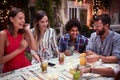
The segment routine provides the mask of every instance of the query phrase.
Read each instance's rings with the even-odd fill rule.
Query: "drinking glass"
[[[71,46],[70,49],[71,55],[73,55],[74,51],[74,46]]]
[[[64,64],[64,53],[59,53],[59,64]]]
[[[69,73],[73,75],[74,72],[75,74],[75,69],[74,68],[70,68],[69,71]]]
[[[74,46],[68,46],[68,49],[66,50],[70,50],[70,54],[73,55],[74,51]]]
[[[47,69],[48,63],[45,59],[45,61],[42,61],[41,66],[42,73],[43,72],[47,72]]]
[[[75,71],[73,74],[73,80],[79,80],[80,78],[80,74],[81,76],[80,71]]]
[[[81,66],[85,66],[86,64],[86,60],[87,62],[86,57],[87,56],[80,56],[80,64]]]

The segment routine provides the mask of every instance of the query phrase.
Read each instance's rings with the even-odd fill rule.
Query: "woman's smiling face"
[[[41,30],[45,31],[48,27],[48,18],[49,17],[45,16],[43,18],[38,21],[38,23],[40,30]]]
[[[25,22],[25,16],[23,12],[21,12],[17,13],[18,14],[14,17],[10,17],[10,20],[13,24],[16,30],[17,29],[23,29]]]

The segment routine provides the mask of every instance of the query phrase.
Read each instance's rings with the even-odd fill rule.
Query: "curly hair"
[[[78,28],[79,32],[81,29],[81,25],[79,20],[74,18],[75,19],[70,19],[65,26],[65,28],[66,32],[70,31],[74,26]]]

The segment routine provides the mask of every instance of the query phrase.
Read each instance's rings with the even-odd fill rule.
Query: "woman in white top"
[[[38,56],[39,55],[44,58],[44,59],[48,59],[52,58],[57,57],[58,51],[57,41],[56,37],[56,33],[54,29],[49,27],[49,21],[45,11],[41,10],[39,11],[37,11],[35,15],[35,25],[33,29],[32,29],[34,37],[37,43],[38,49],[39,47],[38,51],[31,50],[32,55],[34,56],[32,60],[32,62],[33,64],[39,62],[40,60]],[[37,53],[38,55],[34,54]],[[34,59],[35,58],[37,59]]]

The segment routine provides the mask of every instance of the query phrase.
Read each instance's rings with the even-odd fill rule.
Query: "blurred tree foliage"
[[[29,22],[29,13],[28,4],[29,0],[8,0],[9,2],[10,4],[11,2],[11,6],[20,8],[24,10],[25,11],[26,21],[27,22]]]
[[[27,3],[28,5],[28,0],[1,0],[0,3],[0,9],[1,13],[0,11],[0,16],[4,17],[2,18],[0,20],[0,31],[7,28],[7,18],[4,18],[9,15],[8,14],[9,10],[13,7],[17,7],[22,9],[25,10],[26,18],[27,23],[29,21],[28,17],[29,18],[28,11],[28,7]]]
[[[91,31],[87,25],[82,25],[82,28],[80,32],[81,34],[87,37],[90,37]]]
[[[49,16],[50,26],[53,27],[55,26],[54,21],[54,7],[59,7],[61,4],[61,0],[36,0],[35,7],[36,10],[42,10],[46,11],[48,18]]]

